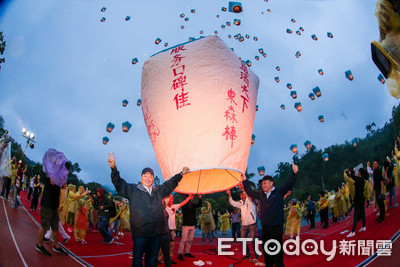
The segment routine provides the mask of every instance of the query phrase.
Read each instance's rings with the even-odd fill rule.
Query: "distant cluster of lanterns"
[[[236,14],[243,12],[243,8],[241,2],[229,2],[228,7],[222,7],[221,11],[225,12],[228,11]],[[321,89],[317,86],[312,89],[308,96],[312,101],[322,96]],[[220,26],[223,30],[233,24],[237,26],[241,25],[241,19],[234,19],[232,23],[228,21]],[[250,34],[243,35],[239,33],[233,36],[238,42],[242,42],[246,39],[250,39]],[[132,125],[129,121],[122,122],[122,132],[129,132]],[[290,90],[290,95],[293,99],[297,99],[297,92],[292,90],[293,88],[292,83],[287,83],[286,86]],[[345,72],[345,76],[348,80],[353,81],[354,77],[350,69]],[[106,127],[107,132],[111,133],[115,127],[114,123],[109,122]],[[295,102],[294,107],[298,112],[302,111],[302,106],[301,102]],[[289,149],[294,153],[298,153],[297,144],[292,144]],[[308,140],[303,143],[307,150],[311,149],[311,141]],[[260,175],[264,175],[265,171],[264,165],[257,168]],[[379,74],[377,78],[383,85],[385,83],[385,79],[382,74]],[[264,58],[268,57],[263,48],[259,48],[258,51]],[[304,27],[300,27],[295,31],[297,35],[301,35],[304,31]],[[185,16],[185,14],[181,12],[180,16],[185,22],[189,22],[189,17]],[[103,144],[106,145],[110,140],[107,136],[103,136]],[[328,161],[329,157],[328,153],[324,153],[322,157],[324,161]],[[125,99],[121,102],[124,108],[128,105],[129,101]],[[357,146],[358,139],[354,138],[351,142],[354,147]],[[155,44],[158,45],[162,42],[161,38],[155,38]],[[301,54],[300,50],[295,52],[295,58],[300,58]],[[134,65],[139,62],[138,58],[132,58],[132,64]],[[323,115],[319,115],[318,119],[321,123],[325,120]],[[253,63],[249,60],[245,60],[245,64],[250,67]],[[315,33],[310,36],[315,41],[319,40]],[[333,38],[333,34],[331,32],[327,32],[327,38]],[[255,142],[255,136],[253,133],[251,141],[252,146]],[[286,31],[289,35],[293,33],[292,29],[287,28]],[[261,56],[257,55],[253,58],[259,62]],[[318,69],[319,75],[324,75],[323,69]],[[279,75],[274,78],[276,83],[280,82]],[[141,106],[141,99],[137,99],[137,106]],[[282,103],[279,107],[284,111],[286,107]],[[100,12],[105,12],[107,7],[102,7]],[[282,70],[278,65],[274,68],[278,71]],[[126,15],[125,20],[128,21],[132,18]],[[193,37],[188,37],[190,42],[196,39]],[[195,8],[190,10],[192,14],[196,12]],[[254,36],[253,40],[258,42],[258,37]],[[101,22],[107,21],[105,17],[102,17]],[[295,19],[291,18],[291,23],[296,23]],[[164,43],[164,47],[168,47],[168,43]],[[181,25],[181,29],[184,29],[185,25]],[[232,35],[228,35],[228,38],[231,39]],[[201,29],[200,34],[205,33]],[[213,33],[218,34],[217,29]],[[258,105],[256,105],[256,112],[258,109]],[[272,12],[269,8],[267,11]],[[219,15],[217,15],[218,19]]]
[[[108,9],[106,7],[102,7],[100,10],[102,12],[104,12]],[[125,21],[128,21],[132,18],[130,16],[126,16],[125,19]],[[106,17],[103,17],[99,20],[102,22],[106,21]]]
[[[125,132],[129,132],[130,128],[131,130],[132,124],[128,121],[124,121],[126,122],[122,122],[122,131]],[[116,125],[111,122],[109,122],[106,126],[106,130],[109,134],[110,133],[114,130],[115,126]],[[105,136],[102,138],[102,142],[105,146],[110,140],[109,137]],[[123,100],[122,101],[122,107],[126,107],[129,103],[130,102],[126,99],[125,99]],[[137,102],[137,106],[141,106],[141,99],[138,99]]]

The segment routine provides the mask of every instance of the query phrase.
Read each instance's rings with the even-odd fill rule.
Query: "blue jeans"
[[[19,199],[18,200],[18,196],[20,192],[20,188],[19,188],[15,186],[14,187],[14,191],[13,189],[14,195],[14,203],[13,208],[17,208],[20,204],[21,206],[21,203]]]
[[[110,225],[110,226],[111,233],[114,233],[114,236],[115,238],[118,234],[119,229],[120,225],[120,221],[121,223],[120,219],[117,219],[113,221]]]
[[[239,222],[237,223],[232,223],[232,230],[231,228],[232,234],[232,238],[239,238],[241,236],[240,231],[240,224]]]
[[[210,232],[206,233],[203,232],[202,235],[202,243],[206,243],[205,242],[206,237],[208,237],[211,245],[213,241],[213,235],[211,230]]]
[[[393,186],[389,191],[389,208],[393,208],[397,203],[396,194],[395,186]]]
[[[132,266],[139,267],[143,267],[143,263],[142,258],[144,253],[145,257],[145,267],[153,267],[157,265],[157,260],[159,245],[159,236],[149,236],[141,237],[133,236],[133,253]]]
[[[110,242],[112,239],[112,237],[109,231],[108,232],[109,221],[109,217],[107,216],[101,216],[99,219],[99,230],[104,239],[105,242]]]

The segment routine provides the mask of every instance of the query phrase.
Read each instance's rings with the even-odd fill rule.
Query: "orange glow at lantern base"
[[[243,181],[241,177],[242,173],[236,170],[228,169],[212,169],[194,170],[184,175],[181,181],[178,186],[174,191],[181,193],[189,194],[191,193],[196,195],[199,191],[202,194],[208,194],[227,190],[236,186]]]

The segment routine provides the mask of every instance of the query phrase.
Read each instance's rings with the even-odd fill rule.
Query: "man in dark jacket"
[[[374,160],[373,165],[373,175],[374,189],[376,201],[378,205],[379,209],[379,216],[377,220],[378,223],[382,222],[385,218],[385,203],[384,205],[385,196],[381,193],[382,187],[381,188],[381,183],[383,180],[382,175],[382,171],[379,167],[379,163],[378,160]]]
[[[127,198],[130,204],[130,226],[134,245],[133,252],[132,266],[142,266],[142,261],[143,253],[145,256],[145,266],[155,266],[159,247],[159,237],[167,227],[167,222],[165,219],[162,199],[167,196],[175,189],[182,178],[189,170],[187,167],[184,167],[180,173],[172,177],[161,185],[157,186],[153,186],[154,176],[154,171],[150,168],[143,169],[141,176],[141,182],[137,184],[131,184],[122,179],[116,167],[114,152],[111,156],[110,152],[108,162],[112,170],[111,175],[112,181],[118,193]]]
[[[260,216],[262,227],[262,235],[264,260],[266,266],[284,266],[283,259],[283,234],[284,212],[284,206],[283,202],[285,194],[292,188],[296,181],[299,166],[292,164],[293,173],[287,182],[283,185],[276,188],[274,186],[274,181],[272,177],[267,175],[265,176],[259,181],[262,186],[262,191],[256,191],[252,189],[249,181],[245,180],[243,182],[244,189],[248,196],[254,199],[258,199],[260,202]],[[268,241],[272,243],[268,246],[269,252],[274,252],[274,255],[271,255],[266,252],[263,245]],[[279,252],[275,254],[278,245],[273,242],[278,242],[280,245]]]
[[[97,188],[96,193],[97,198],[95,198],[94,207],[95,208],[99,211],[98,216],[99,214],[99,230],[101,234],[104,239],[102,242],[109,244],[111,244],[114,240],[111,234],[108,229],[110,219],[110,215],[109,212],[113,207],[114,203],[106,196],[104,196],[104,192],[102,188]]]

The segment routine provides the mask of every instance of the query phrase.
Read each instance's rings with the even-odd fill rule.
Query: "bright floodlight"
[[[25,135],[26,132],[26,129],[24,128],[23,127],[22,131]]]
[[[30,136],[30,132],[28,131],[26,131],[26,136],[30,137],[28,136]]]
[[[31,139],[33,139],[35,135],[33,134],[35,133],[31,133],[30,136]]]

